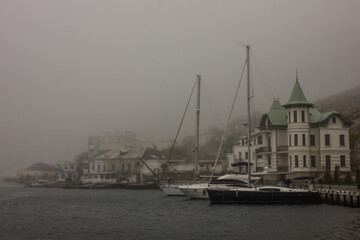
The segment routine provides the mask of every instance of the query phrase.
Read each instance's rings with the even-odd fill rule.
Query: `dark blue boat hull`
[[[275,204],[279,203],[296,204],[312,204],[321,203],[320,193],[316,192],[310,192],[312,191],[304,192],[274,192],[268,191],[264,192],[256,191],[241,191],[219,190],[215,190],[207,189],[209,199],[212,204],[224,203],[255,204]]]

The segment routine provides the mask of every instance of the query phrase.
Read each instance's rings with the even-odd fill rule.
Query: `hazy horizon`
[[[102,135],[104,130],[114,129],[134,131],[138,137],[157,140],[174,138],[178,125],[197,74],[201,74],[205,86],[215,107],[219,119],[214,118],[209,109],[207,95],[202,95],[201,132],[210,126],[224,124],[228,115],[245,59],[245,45],[250,45],[252,53],[251,58],[256,110],[265,113],[275,96],[283,104],[287,102],[295,82],[297,69],[301,86],[308,100],[314,102],[322,98],[348,90],[360,83],[360,39],[359,16],[360,1],[330,1],[324,0],[310,1],[189,1],[138,0],[110,1],[79,0],[75,1],[47,1],[43,0],[23,1],[0,0],[0,110],[2,114],[0,142],[0,174],[12,172],[40,161],[50,163],[69,159],[87,147],[87,135]],[[245,85],[243,80],[233,119],[242,114],[245,104]],[[193,102],[181,136],[192,134],[194,127]]]

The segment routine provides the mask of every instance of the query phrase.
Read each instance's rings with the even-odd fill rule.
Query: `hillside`
[[[316,102],[318,106],[320,111],[329,111],[334,110],[339,112],[353,122],[353,124],[350,129],[351,135],[360,135],[360,85],[351,89],[335,95],[324,98]]]
[[[357,118],[360,117],[359,115],[360,107],[360,85],[341,93],[318,100],[316,103],[318,106],[320,111],[329,111],[334,110],[339,112],[348,117],[352,117],[351,116],[354,112],[358,111],[358,115],[353,117]]]

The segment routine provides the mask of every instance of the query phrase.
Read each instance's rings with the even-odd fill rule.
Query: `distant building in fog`
[[[40,162],[34,164],[29,167],[26,168],[19,171],[18,170],[18,175],[21,180],[25,182],[29,181],[40,180],[46,180],[53,181],[57,180],[59,175],[61,171],[58,167]]]
[[[80,174],[82,170],[82,165],[80,164],[78,164],[74,161],[66,161],[59,164],[61,171],[61,172],[59,175],[59,181],[76,181],[80,180]]]
[[[136,134],[128,130],[122,131],[115,129],[113,130],[108,130],[104,131],[104,136],[88,136],[88,149],[90,155],[94,154],[96,155],[100,152],[106,150],[114,149],[123,150],[131,148],[137,148],[144,147],[153,148],[159,150],[167,149],[171,147],[173,140],[149,141],[142,141],[136,138]]]
[[[166,157],[160,152],[154,149],[145,147],[145,148],[112,149],[111,149],[91,159],[89,159],[87,167],[83,169],[82,182],[95,182],[93,183],[101,182],[112,183],[122,181],[133,183],[145,182],[154,180],[154,174],[158,176],[166,162]],[[151,171],[147,168],[150,167]],[[142,162],[146,162],[146,165]]]

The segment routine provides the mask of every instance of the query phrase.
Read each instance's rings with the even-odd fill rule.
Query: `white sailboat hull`
[[[190,199],[208,199],[208,194],[205,189],[209,187],[209,184],[207,183],[199,183],[201,184],[184,185],[179,187],[179,190],[183,192],[183,194],[187,196]]]
[[[179,190],[179,186],[181,185],[161,185],[160,188],[167,196],[185,196],[185,194],[181,191]]]
[[[213,186],[215,187],[215,185],[217,189],[225,189],[229,188],[229,185],[227,184],[217,184],[201,183],[197,183],[199,184],[194,184],[179,186],[179,189],[190,199],[207,199],[210,197],[209,196],[206,190],[207,189]]]

